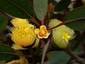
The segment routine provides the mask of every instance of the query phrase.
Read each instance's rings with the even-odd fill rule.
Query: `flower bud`
[[[71,41],[74,37],[74,31],[70,28],[65,25],[60,25],[62,26],[59,26],[53,29],[52,34],[53,39],[55,44],[59,47],[62,48],[66,48],[68,46],[69,42],[70,39]],[[61,21],[56,19],[52,19],[49,24],[50,29],[51,28],[55,26],[61,24],[59,23],[63,23]]]

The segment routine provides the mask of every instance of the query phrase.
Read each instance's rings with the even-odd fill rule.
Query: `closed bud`
[[[52,34],[53,39],[55,44],[59,47],[62,48],[66,48],[68,46],[70,39],[71,41],[74,37],[74,31],[70,28],[65,25],[60,25],[62,26],[59,26],[53,29]],[[63,22],[61,21],[56,19],[52,19],[49,24],[50,29],[51,28],[55,26],[60,24],[61,23]]]

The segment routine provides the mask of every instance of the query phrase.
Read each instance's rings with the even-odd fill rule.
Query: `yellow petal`
[[[36,38],[35,43],[32,47],[35,48],[33,47],[38,47],[40,39],[38,38]]]
[[[15,18],[11,20],[11,24],[12,23],[14,27],[20,27],[18,26],[22,27],[20,26],[25,26],[30,23],[28,21],[27,19],[17,18]]]
[[[45,25],[41,25],[39,30],[37,30],[38,32],[38,38],[43,39],[44,38],[48,38],[48,37],[50,34],[47,29]]]
[[[35,34],[39,34],[39,29],[35,29]]]
[[[12,48],[16,50],[20,50],[27,49],[22,47],[22,46],[15,44],[14,45],[13,43]]]
[[[49,28],[51,28],[56,26],[62,23],[63,22],[57,19],[51,19],[49,22]]]
[[[40,28],[40,30],[46,29],[46,26],[45,25],[41,25]]]
[[[27,46],[32,45],[36,37],[36,33],[35,35],[34,30],[28,29],[26,32],[25,28],[21,29],[15,28],[12,30],[11,38],[14,42],[14,43],[19,45],[22,46]]]

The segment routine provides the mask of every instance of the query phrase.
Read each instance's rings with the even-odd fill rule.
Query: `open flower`
[[[41,29],[35,29],[35,33],[37,34],[38,38],[43,39],[44,38],[48,38],[48,37],[50,34],[47,29],[45,25],[41,25],[40,28]]]
[[[53,34],[52,32],[54,42],[58,47],[62,48],[66,48],[68,46],[69,42],[70,39],[71,41],[74,37],[74,31],[70,28],[64,25],[62,25],[53,29]],[[61,22],[62,24],[62,22],[56,19],[52,19],[49,24],[49,27],[53,26],[52,27],[56,25],[59,25]]]
[[[36,35],[34,31],[34,25],[27,23],[29,22],[24,19],[16,18],[11,21],[13,24],[14,26],[11,31],[12,33],[11,34],[11,38],[14,43],[13,48],[18,49],[16,48],[21,48],[32,45],[36,37]],[[17,20],[16,21],[16,19],[17,19]],[[19,20],[19,21],[18,22],[18,20]],[[13,21],[14,22],[12,22],[12,21]]]

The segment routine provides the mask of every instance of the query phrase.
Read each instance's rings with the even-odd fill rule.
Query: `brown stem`
[[[65,52],[75,59],[75,60],[81,64],[85,64],[84,60],[77,55],[69,48],[65,50]]]
[[[32,22],[38,26],[40,26],[40,25],[37,20],[33,17],[30,19],[30,22]]]
[[[17,54],[12,52],[0,52],[0,53],[4,54],[3,53],[12,55],[16,55],[17,57]]]
[[[60,23],[60,24],[55,26],[51,28],[48,28],[48,30],[51,30],[58,27],[59,26],[64,25],[64,23]]]

